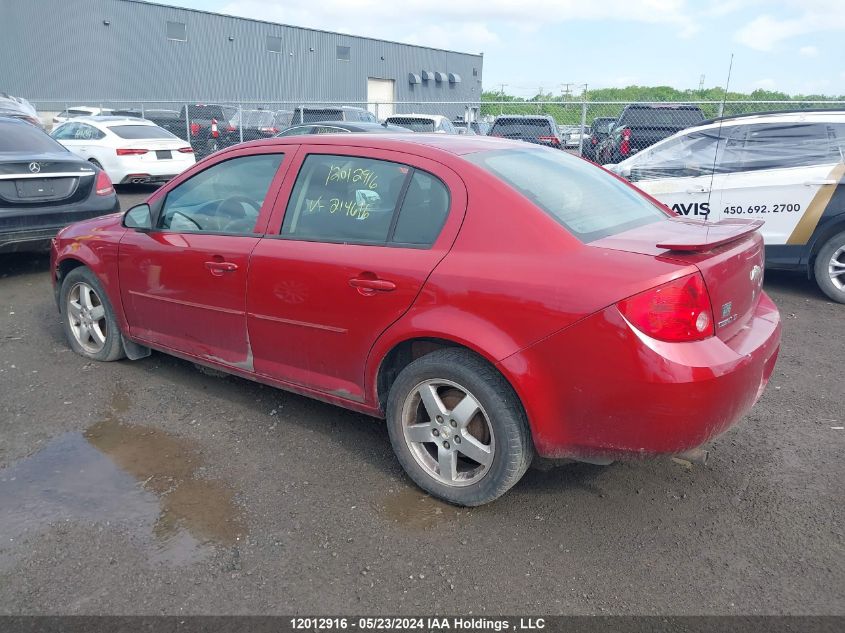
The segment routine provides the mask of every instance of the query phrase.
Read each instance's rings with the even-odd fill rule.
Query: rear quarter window
[[[586,243],[651,223],[667,219],[668,215],[628,185],[588,162],[552,149],[532,148],[500,150],[470,154],[463,157],[503,181],[549,215],[574,236]]]

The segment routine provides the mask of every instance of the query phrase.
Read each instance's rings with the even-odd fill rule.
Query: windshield
[[[167,139],[172,140],[178,138],[166,130],[154,125],[118,125],[107,128],[113,133],[121,138],[128,139]]]
[[[435,131],[435,122],[430,119],[411,117],[390,117],[387,121],[391,124],[400,126],[415,132],[431,132]]]
[[[505,182],[551,216],[571,233],[585,243],[668,218],[666,214],[633,188],[590,163],[556,150],[543,148],[510,149],[475,153],[464,156],[467,160],[483,168]]]
[[[21,152],[30,154],[67,152],[65,148],[40,129],[28,123],[0,123],[0,152]]]
[[[621,123],[635,127],[654,127],[659,126],[682,127],[688,127],[702,121],[704,117],[700,109],[682,108],[656,107],[648,108],[626,108],[622,116]]]

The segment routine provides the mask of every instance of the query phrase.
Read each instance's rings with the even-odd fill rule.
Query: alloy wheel
[[[495,453],[495,437],[487,414],[477,399],[467,389],[452,381],[437,379],[420,382],[406,397],[402,410],[403,437],[415,460],[432,478],[446,485],[459,487],[477,483],[489,472]]]
[[[93,287],[86,283],[80,282],[73,286],[67,296],[67,307],[66,314],[71,332],[78,344],[89,354],[97,354],[104,348],[108,332],[105,308],[101,299]]]
[[[835,251],[831,257],[828,267],[828,271],[832,282],[835,287],[840,290],[845,290],[845,244]]]

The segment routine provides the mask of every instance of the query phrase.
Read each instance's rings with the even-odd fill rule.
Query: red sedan
[[[479,505],[499,497],[521,478],[535,455],[600,462],[627,457],[682,452],[703,444],[739,420],[757,400],[772,372],[781,340],[778,310],[762,290],[763,244],[754,222],[703,223],[674,217],[666,208],[600,168],[556,150],[486,137],[435,135],[323,135],[262,140],[229,148],[196,164],[128,212],[75,224],[60,233],[52,248],[53,281],[69,344],[81,355],[102,361],[142,357],[155,350],[385,419],[394,451],[410,478],[431,494],[460,505]]]

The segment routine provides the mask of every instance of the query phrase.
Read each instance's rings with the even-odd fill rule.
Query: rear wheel
[[[834,301],[845,304],[845,232],[841,232],[828,240],[818,253],[815,262],[814,271],[816,282],[824,293]]]
[[[493,501],[517,483],[530,464],[533,454],[533,445],[523,409],[511,386],[493,367],[469,351],[462,349],[444,349],[429,354],[408,365],[398,376],[390,391],[387,409],[388,434],[397,457],[406,472],[415,483],[431,494],[452,503],[467,506],[476,506]]]
[[[63,328],[69,343],[76,353],[89,358],[101,361],[111,361],[119,359],[124,356],[120,331],[110,303],[99,281],[88,267],[80,267],[74,269],[65,276],[61,289],[60,300]]]

